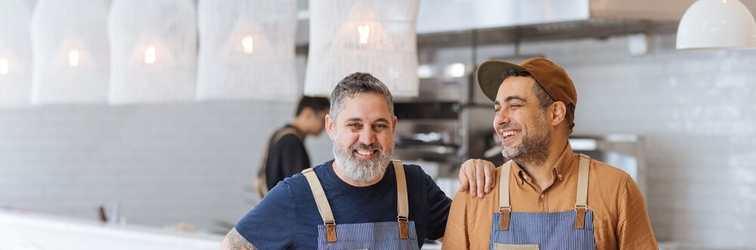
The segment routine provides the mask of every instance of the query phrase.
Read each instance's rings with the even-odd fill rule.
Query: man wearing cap
[[[575,86],[563,68],[544,58],[533,58],[518,65],[502,61],[485,61],[478,67],[477,78],[480,87],[487,97],[494,101],[495,113],[493,121],[493,128],[501,141],[502,155],[511,160],[497,168],[493,191],[481,199],[458,192],[453,201],[444,238],[443,249],[658,249],[644,199],[636,183],[622,170],[573,152],[568,142],[568,136],[572,133],[577,96]],[[493,164],[485,160],[472,159],[463,163],[463,169]]]

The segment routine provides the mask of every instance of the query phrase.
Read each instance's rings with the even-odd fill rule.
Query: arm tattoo
[[[254,246],[238,233],[238,231],[234,228],[228,233],[226,237],[228,241],[228,248],[236,250],[236,249],[241,250],[256,250],[258,249]]]

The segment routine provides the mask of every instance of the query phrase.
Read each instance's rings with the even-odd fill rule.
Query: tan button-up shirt
[[[597,249],[659,249],[651,226],[644,198],[637,185],[628,174],[619,169],[593,159],[590,163],[587,203],[588,207],[593,213],[593,226]],[[574,210],[576,200],[579,157],[568,144],[556,164],[552,169],[552,184],[544,190],[540,189],[520,166],[513,162],[510,174],[510,197],[512,212],[561,212]],[[468,193],[457,193],[453,201],[446,228],[443,245],[443,249],[489,249],[493,214],[499,211],[499,190],[498,185],[501,168],[497,168],[496,180],[497,186],[482,199],[473,197]]]

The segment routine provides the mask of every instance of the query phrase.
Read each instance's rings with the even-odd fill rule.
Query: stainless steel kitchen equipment
[[[491,133],[490,119],[493,112],[493,105],[478,105],[471,101],[474,96],[484,96],[477,88],[470,88],[471,69],[463,67],[463,76],[451,77],[442,75],[420,79],[420,96],[415,98],[396,98],[395,103],[395,112],[399,120],[395,135],[396,150],[395,157],[405,161],[431,162],[438,167],[438,177],[445,177],[456,176],[456,171],[463,161],[473,157],[482,159],[484,150],[488,148],[486,144]]]
[[[609,134],[598,136],[579,136],[575,135],[570,138],[570,142],[571,146],[575,152],[585,154],[593,158],[621,169],[626,172],[632,177],[646,197],[646,180],[645,176],[646,168],[646,162],[643,151],[642,140],[637,135],[627,134]]]

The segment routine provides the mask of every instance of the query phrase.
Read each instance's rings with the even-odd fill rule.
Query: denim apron
[[[575,250],[582,249],[596,249],[594,237],[592,211],[588,210],[587,201],[588,177],[590,157],[580,154],[576,204],[573,211],[542,213],[511,212],[509,196],[509,181],[511,165],[511,160],[502,166],[500,181],[499,213],[494,213],[491,230],[490,249],[494,250],[557,249]]]
[[[397,222],[390,221],[385,222],[343,224],[336,224],[328,201],[316,174],[311,168],[303,171],[313,193],[320,214],[325,224],[318,226],[318,249],[332,249],[336,250],[347,249],[406,249],[419,250],[414,222],[408,220],[409,208],[407,194],[407,185],[403,165],[399,160],[392,161],[396,173],[398,198],[397,205]]]

